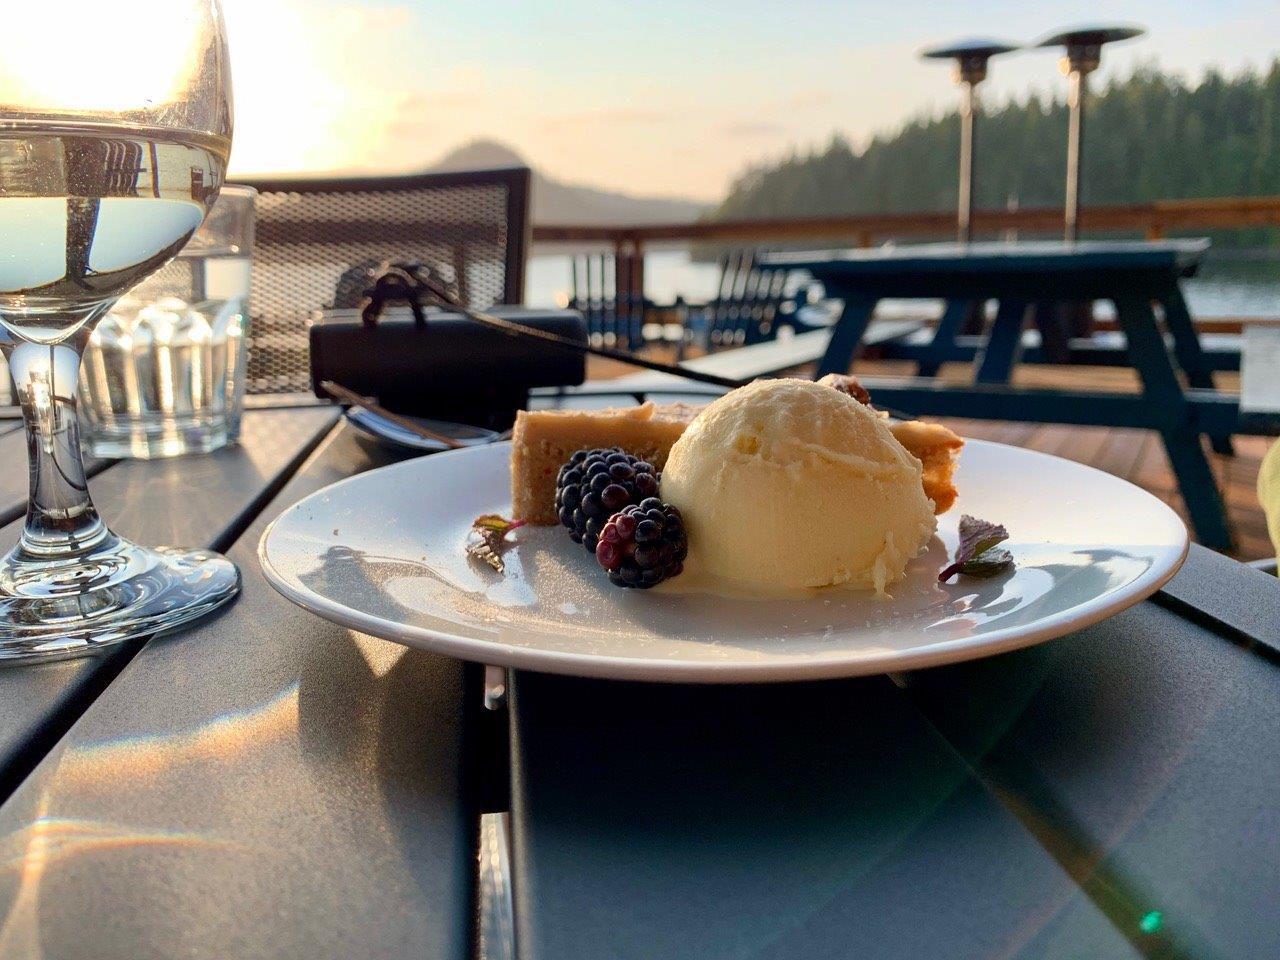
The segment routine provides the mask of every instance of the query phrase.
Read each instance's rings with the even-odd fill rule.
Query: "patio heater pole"
[[[1100,66],[1101,47],[1107,43],[1135,38],[1146,33],[1143,28],[1124,26],[1088,26],[1061,32],[1039,42],[1038,47],[1065,47],[1066,54],[1060,62],[1060,68],[1069,80],[1068,103],[1069,119],[1064,206],[1064,239],[1070,243],[1078,239],[1085,107],[1088,95],[1088,76]]]
[[[957,216],[957,238],[960,243],[967,243],[972,240],[973,186],[973,163],[975,112],[978,104],[975,80],[962,83],[962,95],[960,117],[959,180],[957,194],[958,203]]]
[[[962,245],[972,240],[975,122],[980,106],[977,87],[987,76],[987,65],[991,56],[1017,49],[1012,45],[984,39],[968,39],[920,51],[920,57],[927,59],[950,59],[954,61],[953,78],[961,86],[959,172],[957,199],[957,239]]]
[[[1081,168],[1080,163],[1084,121],[1084,103],[1088,90],[1088,71],[1072,67],[1069,76],[1068,104],[1069,118],[1064,205],[1064,240],[1071,241],[1078,240]]]

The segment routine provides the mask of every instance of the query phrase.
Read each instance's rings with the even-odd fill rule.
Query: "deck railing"
[[[911,212],[814,217],[733,219],[635,226],[535,224],[531,230],[534,243],[610,247],[620,259],[625,257],[638,266],[628,271],[629,289],[618,291],[620,296],[641,294],[644,289],[643,253],[648,245],[684,242],[747,244],[789,244],[812,241],[833,241],[867,248],[888,239],[935,239],[955,237],[955,211]],[[1280,196],[1191,199],[1091,206],[1081,209],[1080,226],[1083,233],[1138,233],[1153,241],[1177,232],[1280,226]],[[975,210],[973,216],[974,232],[980,235],[1012,235],[1061,236],[1064,214],[1062,207],[1031,207],[1014,210]]]
[[[542,243],[607,243],[625,251],[648,243],[684,241],[778,242],[800,240],[848,239],[857,245],[870,246],[880,239],[950,237],[955,233],[955,211],[933,211],[812,217],[705,220],[688,223],[633,226],[535,224],[532,240]],[[1155,240],[1175,231],[1280,226],[1280,195],[1155,201],[1144,203],[1091,206],[1081,209],[1082,230],[1100,232],[1136,232]],[[1061,233],[1064,213],[1061,207],[1038,207],[1013,210],[975,210],[974,232],[996,235],[1009,230],[1043,235]]]

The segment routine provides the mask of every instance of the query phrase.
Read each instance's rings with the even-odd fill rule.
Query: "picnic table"
[[[904,675],[776,686],[665,686],[513,673],[504,708],[481,668],[343,630],[292,606],[265,584],[255,554],[263,527],[283,509],[326,484],[394,460],[395,454],[360,443],[331,407],[248,411],[242,445],[188,460],[97,462],[94,497],[117,531],[148,543],[204,544],[228,552],[245,573],[242,597],[197,626],[91,658],[0,670],[0,956],[7,958],[469,958],[477,955],[477,915],[513,917],[514,955],[490,938],[484,955],[544,958],[934,957],[1266,957],[1280,955],[1280,805],[1273,800],[1280,761],[1280,582],[1198,546],[1165,590],[1122,615],[1055,642],[987,660]],[[22,435],[11,421],[0,439],[0,537],[14,541],[24,493]],[[509,810],[511,846],[494,851],[489,813]]]
[[[1209,247],[1205,239],[1151,242],[1073,242],[934,244],[822,254],[775,255],[764,262],[807,271],[844,305],[817,373],[846,372],[862,342],[878,303],[885,298],[943,299],[948,305],[929,343],[891,344],[890,353],[915,359],[930,373],[947,360],[972,359],[974,374],[972,385],[944,385],[926,377],[867,383],[881,404],[916,414],[1154,429],[1160,433],[1200,542],[1224,550],[1233,542],[1221,496],[1200,439],[1206,435],[1221,452],[1229,452],[1232,433],[1277,433],[1276,406],[1261,411],[1242,410],[1239,396],[1215,389],[1213,371],[1231,365],[1201,345],[1180,288],[1181,279],[1195,271]],[[1139,374],[1141,392],[1128,394],[1090,389],[1087,383],[1072,389],[1028,389],[1014,386],[1011,378],[1027,346],[1024,328],[1033,316],[1040,326],[1033,359],[1127,364]],[[1064,325],[1055,321],[1055,308],[1063,303],[1111,300],[1124,338],[1087,346],[1070,338]],[[972,304],[998,302],[995,319],[978,343],[963,335],[963,322]]]

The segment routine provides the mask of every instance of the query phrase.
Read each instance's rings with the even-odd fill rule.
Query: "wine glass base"
[[[196,620],[234,597],[240,589],[240,575],[234,564],[214,552],[144,548],[111,534],[98,548],[77,557],[52,561],[30,556],[17,547],[0,561],[0,666],[86,656],[128,639],[146,636]]]

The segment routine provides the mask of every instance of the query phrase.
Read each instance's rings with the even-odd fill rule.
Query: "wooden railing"
[[[618,251],[635,253],[647,244],[672,241],[777,242],[842,239],[864,247],[886,239],[951,237],[955,230],[955,211],[935,211],[775,219],[710,220],[687,223],[632,226],[538,224],[532,228],[535,243],[584,243],[613,245]],[[1135,232],[1156,240],[1170,232],[1280,225],[1280,195],[1157,201],[1146,203],[1091,206],[1081,210],[1081,230],[1099,232]],[[973,212],[975,232],[996,235],[1009,231],[1050,236],[1062,231],[1063,208],[1043,207],[1012,210],[980,210]]]
[[[686,223],[634,226],[538,224],[531,229],[534,243],[612,247],[617,263],[628,265],[616,278],[618,300],[644,299],[644,253],[648,244],[686,242],[748,244],[788,244],[825,241],[867,247],[887,239],[930,239],[954,237],[956,226],[955,211],[871,214],[775,219],[706,220]],[[1081,232],[1137,232],[1154,241],[1174,232],[1280,226],[1280,195],[1157,201],[1145,203],[1084,207],[1080,216]],[[1016,234],[1060,236],[1065,212],[1057,206],[1009,210],[976,210],[972,216],[975,234],[994,236]]]

